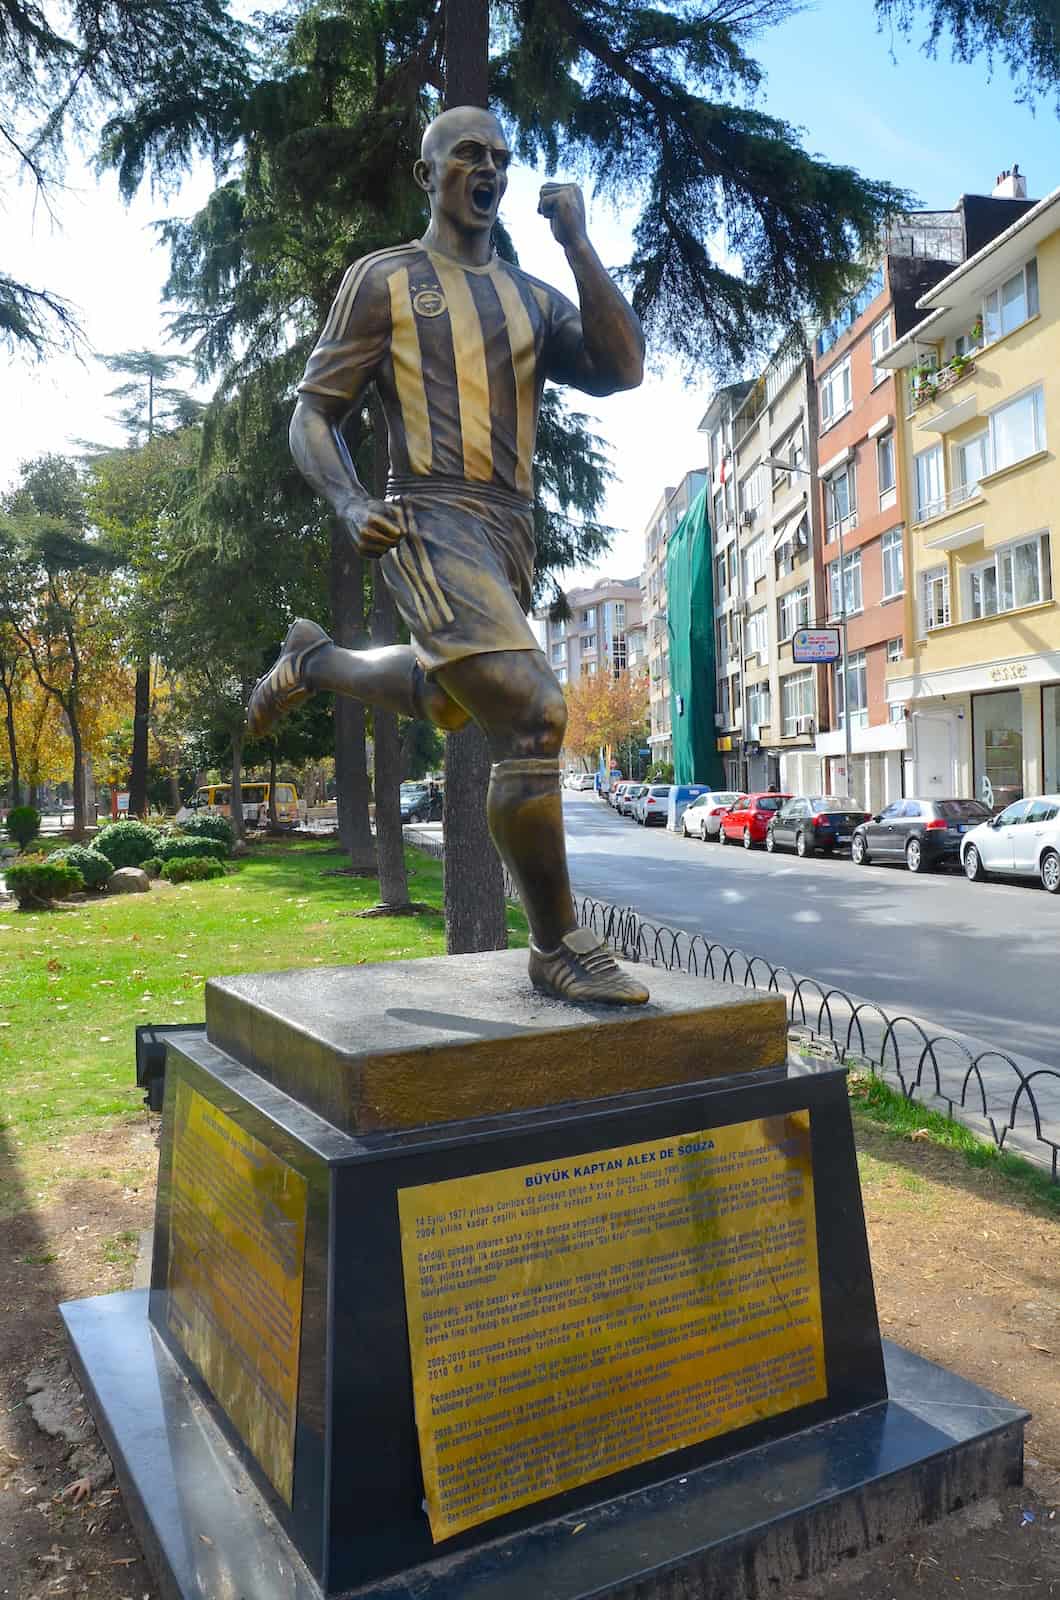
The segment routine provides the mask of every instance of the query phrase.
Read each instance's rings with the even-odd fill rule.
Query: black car
[[[766,838],[766,849],[771,852],[780,848],[791,848],[801,857],[812,856],[819,850],[831,855],[837,848],[849,849],[855,828],[868,819],[869,814],[849,796],[817,796],[795,796],[786,802],[771,820]]]
[[[894,802],[855,830],[851,847],[853,860],[857,865],[905,862],[910,872],[928,871],[945,861],[957,862],[964,832],[991,818],[991,811],[974,799],[925,799],[907,798]]]
[[[436,784],[426,783],[406,782],[400,786],[400,806],[402,823],[411,823],[441,820],[443,806],[442,791]]]

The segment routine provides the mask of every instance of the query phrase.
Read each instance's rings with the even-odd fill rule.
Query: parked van
[[[181,807],[174,819],[179,823],[194,815],[207,814],[230,815],[231,787],[230,783],[200,786],[187,805]],[[268,821],[270,786],[268,782],[251,780],[240,785],[244,824],[250,826],[266,826]],[[305,810],[295,784],[289,781],[278,781],[276,787],[276,814],[279,825],[297,827],[304,820]]]
[[[708,785],[675,785],[671,785],[668,803],[667,826],[671,831],[681,831],[681,822],[684,812],[691,803],[702,794],[708,792]]]

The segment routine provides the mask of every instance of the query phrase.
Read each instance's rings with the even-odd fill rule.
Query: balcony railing
[[[971,355],[954,356],[951,361],[940,368],[914,368],[910,374],[911,410],[915,411],[955,386],[976,369],[976,363]]]
[[[914,514],[914,525],[919,525],[952,511],[980,494],[980,484],[976,481],[969,484],[957,485],[940,496],[917,505]]]

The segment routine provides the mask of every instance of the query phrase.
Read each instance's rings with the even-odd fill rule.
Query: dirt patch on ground
[[[789,1600],[939,1600],[964,1593],[1022,1600],[1060,1600],[1060,1224],[1026,1206],[1000,1178],[970,1168],[959,1155],[861,1128],[858,1141],[883,1333],[1035,1412],[1028,1436],[1027,1485],[834,1573],[793,1586]],[[156,1594],[112,1484],[85,1475],[78,1444],[44,1436],[31,1418],[25,1382],[31,1372],[64,1356],[56,1303],[129,1285],[137,1234],[152,1221],[153,1184],[143,1176],[155,1167],[155,1124],[145,1116],[120,1127],[67,1140],[48,1155],[52,1184],[34,1191],[36,1162],[20,1163],[25,1201],[0,1227],[0,1414],[0,1594],[6,1599],[155,1600]],[[91,1428],[73,1390],[74,1408],[90,1440]]]

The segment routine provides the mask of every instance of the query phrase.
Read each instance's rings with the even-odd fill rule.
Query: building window
[[[596,674],[598,664],[594,661],[583,661],[581,664],[581,672],[582,676],[591,676]]]
[[[890,375],[889,371],[878,364],[892,343],[891,318],[889,313],[873,325],[871,332],[871,348],[873,367],[872,381],[874,386],[880,383]]]
[[[945,496],[943,466],[943,450],[941,444],[936,444],[914,456],[916,497],[916,518],[919,523],[945,510]]]
[[[748,543],[743,552],[744,595],[750,595],[755,582],[764,575],[767,557],[767,539],[763,534]]]
[[[852,460],[848,465],[825,480],[825,499],[827,540],[834,540],[841,530],[843,534],[857,526],[856,474],[854,462]]]
[[[949,572],[947,567],[941,567],[922,572],[921,579],[922,622],[925,633],[949,625],[950,617]]]
[[[723,614],[718,620],[718,658],[719,668],[724,671],[728,663],[730,652],[730,620],[728,614]]]
[[[899,662],[903,659],[904,649],[904,642],[901,636],[890,639],[886,642],[886,659],[888,663],[895,663]]]
[[[959,503],[979,493],[979,479],[990,471],[990,456],[989,433],[985,431],[956,445],[954,449],[955,484],[954,501]]]
[[[597,645],[597,637],[594,632],[583,636],[581,642],[581,648],[583,653],[591,653],[596,651]]]
[[[739,510],[749,516],[756,514],[763,498],[763,475],[760,465],[756,466],[740,483],[738,495]]]
[[[782,737],[794,737],[799,733],[799,721],[804,718],[814,718],[815,712],[813,674],[812,670],[790,675],[781,680],[782,716]]]
[[[785,438],[779,442],[776,448],[772,453],[775,459],[787,462],[791,468],[801,467],[805,457],[803,428],[799,426]],[[794,482],[792,473],[783,467],[775,466],[772,470],[772,488],[784,490]]]
[[[982,311],[983,343],[988,344],[1011,332],[1038,312],[1038,290],[1036,261],[1032,260],[984,298]]]
[[[716,598],[716,603],[721,604],[727,600],[729,591],[728,586],[728,554],[724,552],[715,559],[717,593]]]
[[[592,626],[594,621],[593,609],[586,609],[581,612],[581,626]]]
[[[613,626],[617,634],[625,631],[626,624],[626,603],[623,601],[617,601],[613,603]]]
[[[849,693],[851,728],[866,727],[868,722],[867,683],[867,660],[865,650],[848,654],[847,682]],[[843,682],[842,663],[837,661],[833,670],[833,690],[838,728],[844,726],[846,710],[846,699]]]
[[[850,362],[849,356],[838,363],[819,381],[819,400],[822,431],[836,421],[850,409],[852,400]]]
[[[551,657],[553,663],[562,663],[565,659],[565,644],[561,641],[552,644]]]
[[[904,593],[903,531],[899,528],[884,534],[881,542],[883,578],[882,596],[885,601],[894,598]]]
[[[748,688],[748,720],[753,727],[770,723],[771,708],[770,691],[767,684],[757,684]]]
[[[745,655],[759,654],[764,660],[768,654],[768,633],[766,608],[762,608],[748,616],[745,631]]]
[[[987,560],[969,568],[962,574],[962,617],[966,620],[978,620],[998,613],[1036,604],[1051,597],[1051,582],[1048,534],[1041,534],[996,550]]]
[[[555,667],[555,677],[560,684],[566,683],[567,679],[567,669],[565,665]]]
[[[779,637],[781,641],[790,639],[797,629],[808,626],[809,620],[809,584],[804,584],[782,596],[778,602],[778,617]]]
[[[615,635],[612,646],[612,667],[616,676],[627,669],[628,661],[626,634]]]
[[[886,433],[877,440],[877,460],[879,505],[881,510],[890,509],[896,502],[896,480],[895,441],[893,433]]]
[[[899,702],[890,702],[888,708],[888,721],[893,724],[902,723],[905,719],[905,706]]]
[[[827,569],[829,581],[830,616],[850,615],[863,610],[861,556],[860,550],[846,555],[843,562],[843,594],[840,593],[840,564],[838,560],[830,563]]]
[[[1044,449],[1046,445],[1043,390],[1039,387],[998,408],[990,414],[990,471],[999,471],[1034,453]]]

